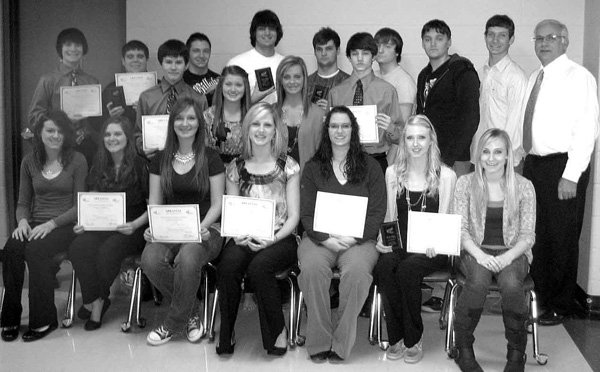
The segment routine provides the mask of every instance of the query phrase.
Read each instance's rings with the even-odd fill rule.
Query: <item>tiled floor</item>
[[[386,360],[384,353],[376,347],[369,344],[366,336],[368,325],[368,319],[359,319],[359,334],[351,358],[343,366],[315,365],[309,360],[305,348],[298,347],[280,358],[267,356],[261,346],[257,312],[241,311],[236,328],[237,342],[234,356],[227,358],[221,358],[215,354],[215,344],[203,339],[199,344],[191,344],[182,336],[160,347],[149,347],[145,342],[146,333],[159,321],[167,306],[156,307],[150,302],[143,303],[144,314],[148,320],[148,327],[142,330],[133,327],[129,334],[120,332],[120,325],[126,316],[129,299],[122,294],[113,296],[113,305],[106,315],[105,322],[100,330],[93,332],[83,331],[83,322],[77,319],[71,329],[58,329],[43,340],[28,344],[20,340],[10,343],[0,342],[0,371],[188,371],[304,371],[329,369],[362,371],[371,370],[384,371],[401,369],[408,371],[458,371],[457,367],[443,352],[444,334],[437,326],[437,314],[423,314],[425,325],[424,342],[425,358],[417,365],[408,365],[401,361]],[[527,364],[527,371],[572,371],[583,372],[595,370],[588,363],[563,326],[540,328],[541,351],[551,356],[546,366],[538,366],[531,356]],[[504,365],[505,345],[501,317],[496,315],[485,315],[476,332],[476,352],[478,359],[486,371],[501,371]],[[569,326],[575,340],[582,341],[583,349],[597,356],[600,323],[592,321],[570,321]],[[57,305],[62,309],[66,300],[66,275],[61,276],[62,288],[56,292]],[[24,314],[23,324],[27,324],[27,314]],[[527,351],[531,355],[531,343]],[[81,301],[78,295],[76,305]]]

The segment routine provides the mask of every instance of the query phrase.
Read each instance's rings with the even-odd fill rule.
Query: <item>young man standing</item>
[[[162,44],[158,49],[158,59],[163,72],[163,77],[159,84],[141,93],[139,100],[136,121],[136,145],[139,153],[151,158],[158,149],[143,150],[142,136],[142,115],[162,115],[169,114],[171,108],[179,98],[187,97],[196,100],[203,112],[207,107],[207,102],[205,96],[197,92],[186,84],[183,80],[183,74],[187,66],[189,59],[188,50],[183,42],[175,39],[171,39]]]
[[[189,52],[189,67],[184,73],[183,78],[186,84],[187,84],[199,93],[205,95],[209,106],[212,104],[212,94],[218,83],[219,74],[209,69],[208,65],[210,60],[212,46],[208,37],[202,33],[192,33],[186,42],[186,46]]]
[[[327,96],[329,91],[350,76],[346,73],[338,68],[337,59],[341,42],[339,36],[336,31],[328,27],[321,28],[314,36],[312,42],[317,64],[317,71],[308,76],[308,94],[312,101],[325,110],[327,106]],[[315,89],[318,91],[315,96]]]
[[[122,47],[122,65],[125,73],[130,73],[147,72],[147,63],[149,56],[149,52],[148,48],[143,42],[136,40],[131,40]],[[113,105],[110,94],[115,87],[115,82],[113,81],[104,88],[102,96],[104,118],[124,116],[128,118],[133,125],[136,121],[136,111],[137,103],[125,107]]]
[[[470,169],[470,145],[479,123],[479,81],[477,73],[469,60],[456,54],[449,55],[449,49],[452,43],[450,27],[443,21],[435,19],[428,22],[423,26],[421,34],[422,40],[422,46],[429,59],[429,64],[419,73],[417,85],[417,113],[426,115],[432,122],[437,133],[440,150],[443,162],[453,168],[458,176],[468,173]]]
[[[480,73],[481,80],[480,99],[480,117],[479,126],[471,144],[471,155],[475,154],[476,147],[480,137],[487,129],[496,128],[502,129],[508,133],[511,139],[513,150],[515,168],[520,164],[523,157],[521,146],[521,131],[522,117],[521,119],[523,101],[526,91],[527,77],[523,69],[511,59],[508,52],[515,39],[515,29],[514,22],[506,15],[495,15],[486,22],[484,38],[489,54],[488,62],[484,65]],[[472,157],[470,161],[474,164],[477,160]]]
[[[399,130],[402,122],[399,101],[395,88],[387,82],[375,76],[372,69],[373,60],[378,50],[376,42],[371,34],[364,32],[353,34],[347,43],[346,54],[353,67],[352,75],[331,90],[329,94],[328,103],[330,107],[341,105],[349,106],[356,105],[377,105],[377,114],[375,119],[379,132],[379,143],[363,145],[364,150],[378,162],[385,173],[387,166],[387,153],[391,143],[398,143]]]
[[[283,36],[282,26],[276,14],[270,10],[263,10],[256,13],[252,20],[250,28],[250,38],[253,49],[233,57],[226,65],[237,65],[243,68],[248,74],[249,81],[252,92],[252,104],[263,100],[269,103],[275,103],[277,100],[277,95],[275,91],[276,81],[276,71],[279,64],[284,57],[274,50]],[[255,71],[266,68],[270,68],[273,82],[273,86],[267,89],[261,91],[258,85]]]

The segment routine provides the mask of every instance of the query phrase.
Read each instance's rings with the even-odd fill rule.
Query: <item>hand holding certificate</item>
[[[197,203],[192,205],[148,205],[148,214],[151,233],[153,241],[169,243],[184,243],[197,242],[202,242],[201,233],[199,207]]]
[[[102,109],[101,86],[99,83],[94,85],[64,86],[60,87],[60,100],[61,110],[64,111],[71,120],[77,120],[88,117],[102,116]]]
[[[427,248],[433,248],[437,254],[455,255],[456,256],[460,255],[461,216],[453,214],[444,214],[410,211],[408,216],[407,239],[407,252],[412,253],[426,253]]]
[[[363,237],[364,228],[366,217],[368,202],[368,198],[364,197],[330,193],[318,191],[316,201],[313,228],[314,230],[332,235],[338,235],[359,238]]]
[[[361,106],[348,106],[356,118],[359,126],[359,135],[361,143],[379,143],[379,129],[376,123],[377,109],[377,105],[363,105]]]
[[[274,240],[274,228],[276,204],[274,200],[228,195],[224,195],[222,203],[221,228],[221,236],[242,237],[247,236],[270,241]]]
[[[77,206],[78,214],[78,225],[83,226],[84,230],[91,231],[115,231],[118,226],[125,224],[126,214],[126,198],[125,193],[112,193],[78,192],[78,202]]]
[[[168,129],[168,123],[169,115],[142,115],[142,129],[143,151],[154,149],[162,150],[165,145]]]
[[[141,93],[157,84],[157,76],[156,72],[140,72],[136,73],[115,73],[115,86],[122,86],[124,92],[126,105],[132,105],[138,101]]]

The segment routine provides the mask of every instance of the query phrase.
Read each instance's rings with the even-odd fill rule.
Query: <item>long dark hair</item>
[[[161,162],[161,186],[164,195],[170,198],[173,196],[172,181],[174,169],[172,165],[175,153],[179,150],[179,140],[174,130],[174,121],[182,112],[192,107],[196,116],[199,125],[194,138],[193,147],[195,154],[195,163],[193,168],[194,174],[194,181],[202,198],[206,195],[209,190],[208,164],[205,153],[205,123],[201,109],[197,102],[190,98],[185,97],[178,100],[172,109],[169,117],[168,126],[168,132]]]
[[[136,173],[134,163],[137,156],[132,124],[125,116],[110,118],[105,121],[100,132],[103,139],[110,124],[115,124],[120,126],[124,133],[127,140],[124,150],[122,162],[118,174],[116,171],[114,162],[112,157],[103,143],[98,149],[89,178],[90,188],[100,191],[125,191],[129,186],[134,185],[139,181],[141,176]]]
[[[242,121],[251,105],[250,91],[251,89],[249,84],[248,75],[242,68],[236,65],[231,65],[223,68],[220,78],[213,95],[214,117],[211,130],[215,139],[222,141],[227,138],[227,134],[223,117],[224,102],[223,93],[223,85],[226,76],[233,75],[241,77],[244,83],[244,94],[240,101],[240,109],[241,113],[240,122]]]
[[[348,182],[352,184],[357,184],[361,182],[365,179],[367,171],[367,155],[362,150],[359,137],[359,129],[357,121],[351,110],[344,106],[334,106],[327,115],[323,125],[321,139],[319,147],[314,155],[313,160],[318,161],[320,165],[321,174],[327,179],[333,175],[333,170],[331,165],[332,157],[332,146],[329,131],[329,125],[332,115],[338,113],[344,114],[349,117],[351,124],[351,133],[350,146],[346,158],[344,169]]]
[[[63,136],[63,142],[59,156],[59,161],[63,167],[67,167],[72,159],[75,145],[74,134],[71,121],[63,111],[55,110],[54,111],[50,111],[41,116],[34,128],[33,149],[33,154],[35,166],[41,171],[47,159],[47,155],[45,149],[41,136],[45,121],[51,121],[58,127]]]

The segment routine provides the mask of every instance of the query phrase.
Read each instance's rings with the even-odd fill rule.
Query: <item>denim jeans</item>
[[[176,333],[185,330],[189,318],[196,314],[199,309],[199,305],[196,294],[200,285],[202,267],[219,255],[222,244],[222,238],[217,230],[210,228],[210,239],[201,243],[169,244],[165,243],[149,243],[145,248],[142,254],[142,269],[154,286],[164,295],[171,299],[169,310],[163,324],[169,330]]]
[[[526,255],[520,256],[498,273],[494,273],[479,264],[473,256],[464,251],[461,253],[460,270],[466,277],[466,282],[458,299],[456,310],[456,335],[458,347],[471,346],[474,340],[473,332],[479,320],[492,279],[495,275],[502,298],[502,310],[506,336],[508,343],[508,348],[523,351],[527,342],[525,324],[527,317],[527,295],[522,287],[529,270],[529,264]],[[491,249],[481,248],[485,253],[495,256],[501,255],[507,249]]]

